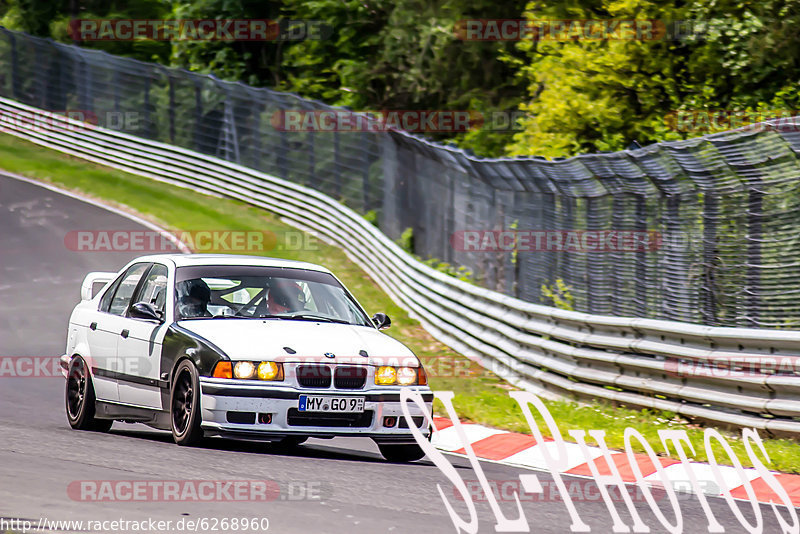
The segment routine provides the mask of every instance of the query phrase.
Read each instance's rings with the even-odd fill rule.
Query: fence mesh
[[[284,110],[339,110],[293,95],[71,46],[0,28],[0,95],[55,112],[78,110],[93,114],[102,126],[213,155],[319,190],[370,217],[392,240],[413,235],[413,252],[424,260],[469,268],[475,283],[532,302],[551,304],[542,287],[557,291],[560,280],[574,309],[590,313],[659,318],[721,326],[800,328],[800,131],[758,129],[724,133],[615,153],[587,155],[556,161],[533,158],[482,159],[404,132],[283,131],[274,121]],[[603,251],[561,250],[549,240],[565,231],[605,232],[590,234],[607,240],[615,232],[650,232],[656,245],[631,251],[617,246]],[[516,250],[462,250],[452,237],[460,231],[545,231],[542,246],[515,246]]]

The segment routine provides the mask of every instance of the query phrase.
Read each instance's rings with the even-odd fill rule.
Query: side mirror
[[[152,320],[152,321],[163,322],[163,320],[158,311],[154,308],[152,304],[145,302],[138,302],[132,306],[129,313],[130,317],[137,319]]]
[[[385,329],[391,326],[391,320],[386,314],[382,313],[377,313],[372,317],[372,321],[379,330]]]

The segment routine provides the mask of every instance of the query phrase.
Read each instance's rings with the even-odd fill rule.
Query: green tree
[[[89,48],[100,49],[112,54],[130,57],[141,60],[165,63],[169,60],[170,43],[161,41],[140,40],[132,41],[84,41],[76,44],[70,31],[70,21],[74,19],[163,19],[167,17],[170,9],[170,0],[8,0],[7,9],[4,13],[0,4],[0,25],[44,37],[50,37],[61,42],[80,45]]]
[[[505,61],[518,66],[528,85],[528,99],[520,106],[527,114],[523,130],[506,149],[512,155],[566,156],[580,153],[623,149],[634,140],[644,143],[699,136],[705,131],[674,131],[669,124],[669,114],[677,110],[746,110],[772,108],[797,109],[800,100],[796,83],[800,75],[800,36],[795,29],[800,21],[800,2],[740,2],[708,0],[669,4],[644,0],[582,0],[576,3],[554,6],[532,1],[526,8],[526,17],[531,20],[552,19],[658,19],[670,29],[675,21],[692,21],[682,27],[694,29],[689,34],[671,38],[639,41],[623,40],[523,41],[517,47],[527,57],[524,62],[506,56]]]

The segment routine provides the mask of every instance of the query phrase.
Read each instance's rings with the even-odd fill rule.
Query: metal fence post
[[[316,154],[315,149],[316,131],[310,130],[306,134],[307,144],[308,170],[307,177],[300,176],[300,180],[303,185],[311,185],[312,187],[316,187]]]
[[[646,250],[640,250],[641,246],[641,240],[636,239],[637,249],[634,253],[636,255],[635,276],[636,314],[641,317],[647,315],[647,298],[648,294],[647,273],[647,254],[650,252]],[[640,238],[647,230],[647,221],[646,198],[641,195],[637,195],[635,200],[636,210],[635,230]]]
[[[152,132],[150,114],[150,77],[146,76],[144,80],[144,85],[143,106],[144,112],[145,130],[147,138],[153,138]]]
[[[174,79],[170,74],[168,70],[166,74],[168,78],[169,87],[168,91],[169,95],[169,107],[168,111],[169,119],[169,138],[171,143],[175,143],[175,96]]]
[[[11,50],[11,92],[14,99],[20,99],[20,94],[21,92],[19,87],[20,83],[17,43],[15,35],[11,33],[8,33]]]
[[[333,156],[333,175],[334,179],[333,196],[336,200],[341,200],[342,186],[342,178],[340,156],[340,141],[339,132],[335,131],[332,133],[333,137],[333,147],[334,151]]]
[[[763,237],[763,192],[751,184],[749,189],[747,217],[747,266],[745,294],[747,295],[747,305],[746,316],[750,327],[759,327],[761,301],[759,291],[761,286],[760,271],[762,263],[762,248],[761,244]],[[761,186],[762,180],[756,178],[755,183]]]
[[[201,82],[199,78],[194,78],[195,91],[194,122],[193,135],[195,148],[198,152],[202,152],[202,145],[200,139],[200,132],[202,127],[204,110],[203,109]]]
[[[719,217],[718,199],[705,190],[703,208],[703,269],[702,284],[700,288],[701,306],[704,324],[714,326],[718,325],[717,314],[716,266],[717,258],[717,221]]]

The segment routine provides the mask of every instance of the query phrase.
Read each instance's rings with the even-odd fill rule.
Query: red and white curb
[[[542,470],[549,470],[543,454],[543,448],[556,446],[552,439],[545,439],[545,443],[537,443],[534,436],[493,429],[477,424],[462,423],[462,428],[477,458],[509,465]],[[720,486],[709,465],[701,462],[689,462],[688,467],[694,474],[705,494],[722,497],[726,487],[734,498],[749,500],[744,486],[734,467],[719,465],[725,487]],[[441,451],[459,455],[467,455],[451,421],[447,418],[433,417],[435,429],[431,443]],[[592,477],[592,472],[578,443],[564,442],[567,454],[566,468],[561,473],[568,475]],[[779,504],[783,501],[769,487],[753,468],[744,468],[745,475],[752,485],[758,502]],[[689,491],[687,468],[678,460],[664,457],[659,459],[668,478],[683,491]],[[800,507],[800,475],[773,472],[776,478],[786,491],[795,507]],[[634,458],[645,480],[651,482],[654,487],[662,486],[654,465],[646,454],[635,454]],[[624,482],[629,483],[637,482],[626,453],[610,451],[614,462]],[[587,447],[601,476],[612,474],[599,447]],[[552,456],[559,454],[553,449]]]

